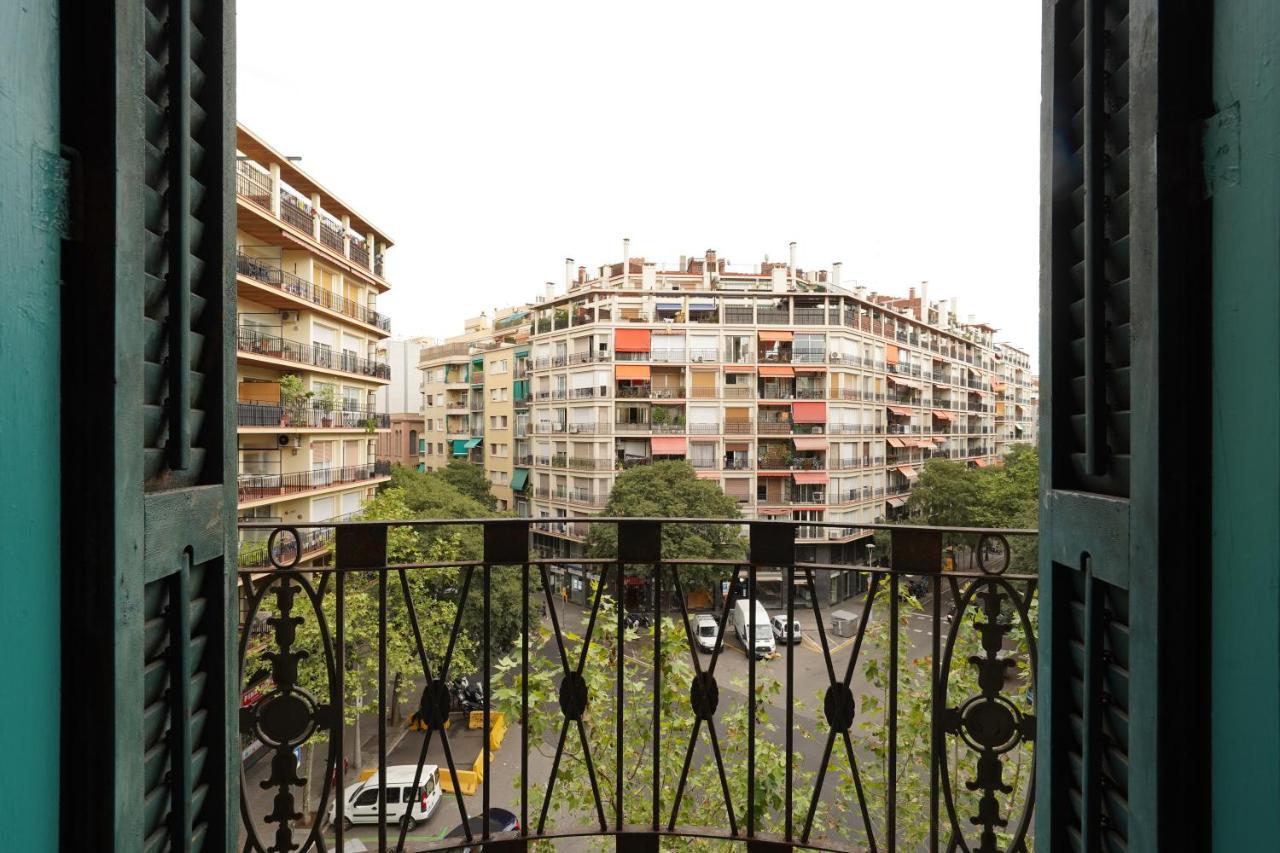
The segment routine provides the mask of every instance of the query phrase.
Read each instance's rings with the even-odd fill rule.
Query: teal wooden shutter
[[[63,141],[84,164],[85,231],[68,284],[83,299],[74,312],[75,336],[63,355],[75,366],[63,388],[99,404],[79,418],[82,469],[63,487],[76,512],[65,524],[80,563],[74,572],[87,586],[67,592],[67,606],[77,619],[78,652],[88,658],[67,688],[79,691],[92,679],[104,690],[106,719],[75,721],[93,735],[63,729],[95,772],[89,778],[64,768],[64,836],[72,848],[135,851],[230,849],[235,840],[236,675],[231,664],[236,630],[234,444],[234,278],[229,260],[234,243],[233,7],[213,0],[123,0],[77,11],[62,35],[64,86],[75,86],[78,114],[68,124]],[[87,796],[103,803],[86,818],[79,808]]]
[[[1196,170],[1197,100],[1205,78],[1189,13],[1161,0],[1062,0],[1045,4],[1042,147],[1042,484],[1042,578],[1037,848],[1074,851],[1163,849],[1161,838],[1188,840],[1194,809],[1176,805],[1195,798],[1160,773],[1192,766],[1199,748],[1189,736],[1175,755],[1175,740],[1195,729],[1185,691],[1203,679],[1202,658],[1188,651],[1186,623],[1175,626],[1172,614],[1191,601],[1198,553],[1195,529],[1204,529],[1206,367],[1196,311],[1206,303],[1207,281],[1195,279],[1205,256]]]

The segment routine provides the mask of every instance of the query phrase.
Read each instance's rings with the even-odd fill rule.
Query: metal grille
[[[1061,83],[1055,94],[1055,205],[1053,213],[1053,292],[1055,313],[1071,331],[1054,343],[1060,350],[1054,377],[1054,429],[1061,439],[1054,444],[1054,486],[1117,496],[1128,496],[1130,449],[1130,320],[1128,0],[1078,0],[1057,5],[1055,79]],[[1097,35],[1086,38],[1086,18],[1095,15]]]

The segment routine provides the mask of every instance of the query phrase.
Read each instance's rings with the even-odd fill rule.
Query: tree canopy
[[[490,512],[496,510],[496,500],[490,490],[490,486],[481,467],[463,460],[452,460],[447,466],[434,474],[465,496],[469,497]]]
[[[627,469],[616,479],[603,514],[607,516],[666,518],[740,518],[741,514],[734,499],[728,496],[713,482],[698,478],[691,464],[685,461],[665,461]],[[662,536],[662,553],[665,558],[697,558],[742,559],[746,549],[737,525],[704,524],[664,524]],[[592,525],[588,541],[588,554],[594,557],[612,557],[617,555],[617,531],[615,525]],[[715,567],[686,567],[679,572],[687,591],[695,586],[711,586],[725,572]]]

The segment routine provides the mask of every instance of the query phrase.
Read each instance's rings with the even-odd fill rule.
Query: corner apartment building
[[[996,345],[997,372],[992,381],[992,388],[995,395],[997,449],[1000,455],[1004,454],[1011,445],[1019,443],[1038,444],[1038,403],[1039,395],[1038,378],[1032,373],[1029,353],[1007,342],[1002,342]]]
[[[391,374],[390,384],[376,391],[376,409],[389,417],[389,430],[378,434],[377,459],[391,464],[425,470],[422,460],[425,453],[425,440],[422,434],[424,380],[418,364],[421,347],[430,343],[427,339],[419,337],[407,339],[392,339],[384,342]]]
[[[485,314],[467,321],[463,334],[421,350],[419,364],[423,377],[423,469],[438,470],[456,459],[464,459],[482,468],[501,510],[516,509],[517,494],[524,491],[529,471],[517,472],[517,461],[530,453],[527,441],[528,407],[528,376],[530,313],[528,307],[514,307],[496,311],[492,319]]]
[[[939,456],[983,468],[997,461],[995,402],[991,382],[999,372],[991,327],[959,321],[956,303],[930,302],[925,285],[901,299],[841,286],[841,268],[807,272],[796,267],[793,243],[791,260],[735,268],[710,251],[667,268],[628,255],[589,280],[583,267],[571,281],[568,265],[564,292],[536,304],[532,338],[532,472],[528,488],[531,515],[551,519],[600,511],[620,470],[662,459],[688,459],[701,477],[713,481],[738,501],[746,516],[854,524],[899,519],[922,462]],[[864,562],[869,535],[850,528],[812,526],[801,531],[807,559],[848,564]],[[568,558],[580,555],[586,525],[549,521],[535,537],[543,554]],[[819,595],[835,602],[856,592],[857,575],[833,576]],[[781,578],[762,578],[761,594],[767,597],[770,579],[781,596]],[[585,583],[560,577],[575,596]]]
[[[288,158],[243,126],[238,126],[236,168],[238,472],[238,515],[243,519],[307,522],[343,519],[358,511],[387,477],[387,465],[376,461],[377,437],[389,428],[389,418],[376,407],[376,392],[391,381],[383,344],[390,334],[390,319],[376,308],[379,297],[391,287],[384,276],[384,258],[392,240]],[[328,552],[329,530],[304,531],[300,545],[304,564]],[[241,549],[242,565],[267,564],[262,544],[244,540]]]

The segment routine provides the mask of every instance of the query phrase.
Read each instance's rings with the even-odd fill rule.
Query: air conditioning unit
[[[295,310],[284,310],[280,311],[282,324],[290,324],[299,322],[299,312]]]

